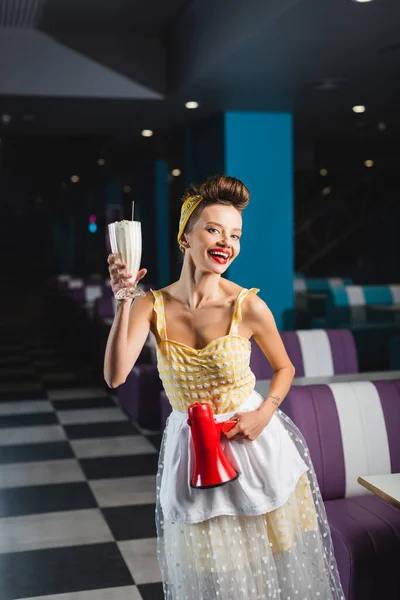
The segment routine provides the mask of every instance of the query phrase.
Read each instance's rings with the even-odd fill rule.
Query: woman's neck
[[[200,270],[196,268],[194,264],[185,258],[180,277],[176,284],[175,290],[176,298],[180,301],[189,309],[193,310],[212,302],[221,299],[221,275]]]

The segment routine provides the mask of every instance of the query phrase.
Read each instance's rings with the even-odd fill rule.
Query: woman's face
[[[242,233],[242,216],[234,207],[216,204],[206,207],[201,213],[191,232],[184,234],[188,244],[185,252],[189,252],[196,266],[215,273],[223,273],[238,255],[240,251],[240,240]]]

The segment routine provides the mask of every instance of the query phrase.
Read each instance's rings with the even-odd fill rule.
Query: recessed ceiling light
[[[181,170],[179,169],[173,169],[171,172],[171,174],[175,177],[179,177],[181,174]]]
[[[378,130],[381,132],[382,132],[386,131],[387,127],[386,123],[382,122],[379,122],[377,126]]]
[[[366,111],[366,107],[363,105],[355,105],[357,106],[353,106],[353,112],[359,114],[364,113]]]
[[[364,163],[365,167],[370,168],[374,166],[374,161],[372,160],[366,160]]]
[[[370,2],[373,0],[351,0],[358,3],[365,3]]]
[[[131,192],[131,186],[127,185],[125,186],[124,187],[124,193],[128,194],[129,193]]]
[[[326,196],[330,194],[332,192],[332,188],[330,187],[325,187],[324,189],[323,187],[321,194],[322,192],[322,195]]]
[[[320,175],[323,176],[327,176],[328,174],[328,170],[324,168],[320,170]]]
[[[9,125],[12,119],[11,115],[7,114],[2,114],[1,117],[1,122],[5,125]]]
[[[78,175],[72,175],[70,179],[72,183],[78,183],[80,179]]]
[[[146,130],[142,130],[141,135],[144,137],[152,137],[153,135],[153,131],[149,129],[144,129]]]
[[[97,164],[100,166],[104,166],[105,164],[105,160],[104,158],[100,158],[97,160]]]
[[[188,101],[190,102],[186,102],[185,107],[188,109],[197,109],[199,107],[199,103],[195,101]]]

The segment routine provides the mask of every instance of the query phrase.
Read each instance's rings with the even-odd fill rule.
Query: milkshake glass
[[[116,254],[116,261],[126,264],[126,272],[132,274],[132,278],[125,280],[128,283],[135,283],[140,266],[142,249],[141,223],[138,221],[132,221],[125,220],[121,221],[117,221],[108,225],[112,254]],[[142,297],[146,295],[141,289],[134,285],[119,290],[115,295],[116,299],[120,299]]]

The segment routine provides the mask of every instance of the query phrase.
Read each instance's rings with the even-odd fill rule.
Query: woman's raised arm
[[[131,305],[131,300],[116,301],[116,311],[113,323],[109,335],[106,347],[104,363],[104,378],[109,387],[114,388],[124,383],[129,373],[133,367],[145,343],[149,333],[153,310],[154,299],[152,293],[148,292],[145,297],[136,298]],[[126,273],[124,264],[116,263],[114,255],[110,255],[108,259],[112,288],[114,294],[122,287],[126,286],[125,279],[131,275]],[[138,274],[137,281],[143,278],[148,270],[142,269]]]

